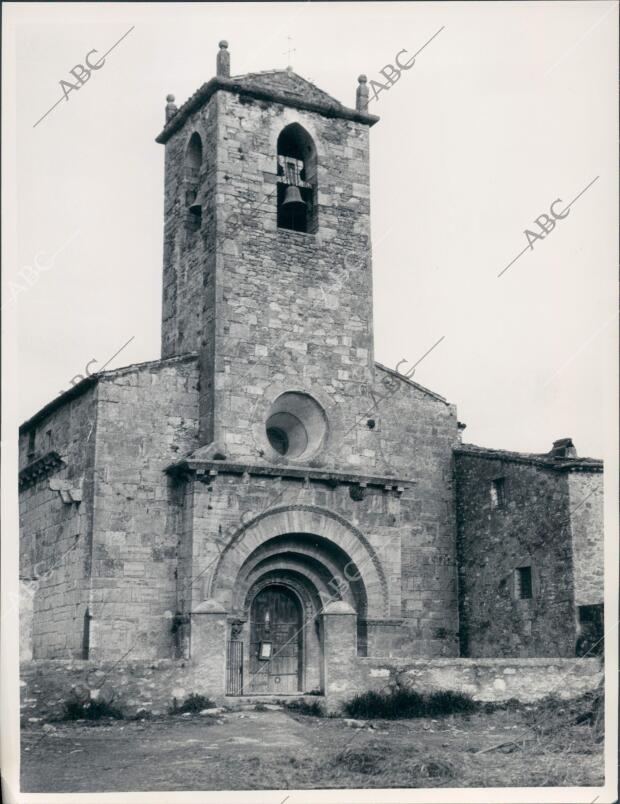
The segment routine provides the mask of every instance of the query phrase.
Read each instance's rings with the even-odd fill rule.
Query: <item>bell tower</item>
[[[198,89],[179,109],[168,95],[165,126],[156,141],[165,145],[165,197],[162,352],[164,358],[196,351],[200,361],[200,423],[202,444],[218,443],[229,458],[275,461],[283,458],[305,462],[312,453],[299,444],[312,441],[309,422],[300,442],[291,426],[294,418],[310,422],[320,408],[325,418],[329,408],[345,408],[373,378],[372,289],[370,244],[369,129],[379,118],[365,112],[365,78],[361,75],[355,110],[348,108],[289,69],[230,77],[230,59],[227,42],[220,42],[216,76]],[[265,420],[278,422],[265,443]]]

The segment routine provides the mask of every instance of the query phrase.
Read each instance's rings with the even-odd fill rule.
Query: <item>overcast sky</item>
[[[457,404],[459,419],[467,424],[465,440],[485,446],[543,452],[559,437],[572,436],[580,454],[602,457],[615,448],[617,308],[617,2],[311,4],[80,4],[4,5],[5,68],[14,69],[14,86],[5,97],[10,122],[16,121],[15,151],[4,155],[17,168],[17,190],[4,195],[16,216],[18,249],[3,266],[5,337],[18,328],[19,388],[19,417],[22,421],[68,386],[73,376],[101,367],[133,336],[131,343],[108,365],[112,368],[160,357],[160,338],[164,147],[153,142],[163,125],[166,93],[174,93],[179,105],[214,73],[219,39],[229,40],[232,74],[286,67],[290,45],[294,70],[349,106],[354,106],[358,74],[381,81],[380,70],[405,48],[412,55],[440,30],[409,70],[368,109],[382,118],[371,130],[371,203],[374,249],[375,359],[393,368],[402,358],[413,364],[443,335],[444,339],[420,365],[413,378]],[[90,80],[34,125],[62,95],[60,81],[95,48],[92,62],[134,27]],[[498,279],[498,274],[529,244],[523,230],[540,231],[534,222],[557,199],[559,212],[596,178],[545,239],[538,240]],[[36,258],[47,270],[7,308],[20,273]]]

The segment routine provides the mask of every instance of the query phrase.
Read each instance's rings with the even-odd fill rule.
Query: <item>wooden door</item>
[[[269,586],[258,593],[254,599],[251,609],[250,646],[250,677],[246,683],[246,690],[254,694],[288,694],[300,691],[302,674],[302,614],[301,607],[295,595],[283,586]]]

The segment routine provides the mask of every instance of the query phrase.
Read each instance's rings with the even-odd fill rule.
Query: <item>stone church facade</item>
[[[355,675],[369,658],[570,657],[592,645],[602,623],[602,462],[578,458],[568,438],[543,455],[508,453],[464,445],[454,404],[374,360],[370,226],[369,130],[379,119],[367,112],[366,80],[360,77],[355,110],[346,107],[289,69],[230,77],[228,49],[221,44],[216,75],[178,109],[169,95],[165,126],[157,141],[165,146],[162,359],[89,376],[42,409],[20,428],[20,505],[21,649],[24,660],[81,660],[89,663],[168,660],[192,664],[212,695],[327,692],[345,675],[363,688],[365,675]]]

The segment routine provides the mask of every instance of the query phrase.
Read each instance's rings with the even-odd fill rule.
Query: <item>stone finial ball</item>
[[[225,40],[221,40],[219,43],[219,47],[222,49],[224,49],[228,48],[228,42]]]
[[[360,84],[368,82],[367,81],[367,76],[363,74],[362,74],[358,77],[358,81]]]
[[[175,96],[172,94],[168,94],[166,97],[167,102],[174,102],[175,100]]]

